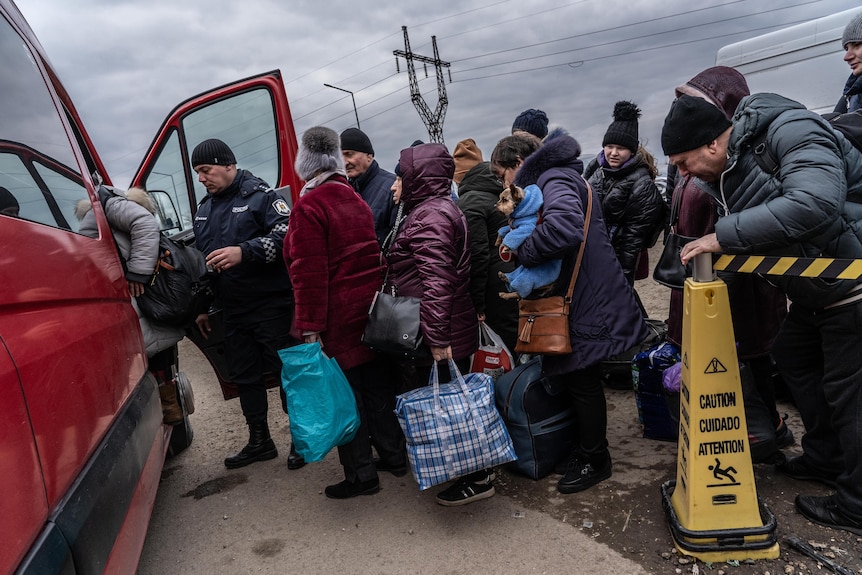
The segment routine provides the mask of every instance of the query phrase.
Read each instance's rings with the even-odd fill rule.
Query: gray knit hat
[[[853,18],[847,26],[846,26],[842,36],[842,48],[846,50],[848,43],[852,42],[857,43],[862,42],[862,12]]]
[[[221,140],[213,138],[204,141],[198,144],[194,149],[191,156],[192,168],[196,167],[203,164],[220,165],[224,166],[236,164],[236,159],[230,147]]]
[[[340,147],[339,135],[332,129],[321,126],[317,126],[308,129],[302,137],[295,163],[295,169],[300,178],[306,181],[320,171],[333,171],[337,169],[344,169],[344,165]]]

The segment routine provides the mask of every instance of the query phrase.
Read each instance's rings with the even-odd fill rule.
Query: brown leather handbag
[[[519,301],[519,333],[515,348],[518,353],[549,355],[565,355],[572,352],[569,324],[569,316],[573,293],[583,256],[592,212],[592,190],[587,182],[587,207],[584,225],[584,239],[581,243],[571,279],[565,296],[553,296],[535,299],[523,299]]]

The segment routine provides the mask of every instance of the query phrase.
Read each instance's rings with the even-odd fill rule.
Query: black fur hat
[[[610,124],[602,143],[603,147],[610,144],[622,146],[632,151],[633,154],[637,152],[639,143],[638,130],[638,119],[641,115],[641,111],[634,103],[627,101],[619,101],[614,105],[613,116],[614,122]]]
[[[332,129],[321,126],[317,126],[308,129],[303,135],[301,141],[295,164],[296,173],[304,180],[308,180],[320,171],[333,171],[339,169],[345,169],[341,152],[339,135]]]

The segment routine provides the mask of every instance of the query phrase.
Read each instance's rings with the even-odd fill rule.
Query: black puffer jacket
[[[741,101],[734,117],[727,152],[727,168],[721,176],[717,198],[728,214],[717,221],[716,231],[718,241],[725,253],[862,259],[862,155],[841,135],[835,132],[824,119],[797,102],[775,94],[754,94]],[[778,283],[792,301],[808,307],[817,308],[842,300],[859,281],[779,276]],[[752,149],[752,140],[765,131],[768,151],[779,163],[776,175],[765,172],[758,164]]]
[[[402,150],[399,163],[402,174],[402,200],[406,212],[387,256],[389,267],[388,284],[397,286],[398,295],[420,297],[420,324],[425,341],[429,346],[442,347],[451,346],[454,360],[468,358],[478,348],[478,320],[470,295],[470,257],[468,232],[465,218],[451,198],[451,180],[454,173],[454,161],[444,145],[435,143],[419,145]]]
[[[629,284],[633,284],[639,255],[643,249],[651,247],[664,227],[666,204],[650,174],[649,169],[642,155],[638,153],[622,166],[616,169],[609,167],[602,152],[587,167],[588,180],[601,201],[603,217],[610,234],[613,247]]]
[[[513,351],[517,338],[518,305],[516,300],[502,300],[498,293],[507,291],[505,284],[498,276],[498,272],[509,273],[515,268],[515,261],[505,262],[500,258],[496,242],[499,229],[507,224],[507,218],[495,206],[501,191],[501,185],[490,171],[490,162],[482,162],[470,169],[462,180],[458,190],[460,198],[458,204],[465,216],[468,224],[470,237],[471,265],[470,288],[472,300],[477,312],[486,314],[486,323],[501,336],[509,349]]]

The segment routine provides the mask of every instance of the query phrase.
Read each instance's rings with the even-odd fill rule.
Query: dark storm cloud
[[[597,153],[615,101],[628,98],[642,107],[641,139],[660,158],[659,132],[676,86],[715,62],[718,47],[793,23],[856,7],[856,0],[786,1],[755,0],[691,1],[582,0],[573,2],[469,0],[443,8],[439,3],[385,0],[371,4],[323,0],[227,2],[223,0],[81,1],[26,0],[20,7],[51,56],[118,186],[127,184],[164,116],[181,100],[232,80],[276,68],[282,69],[298,134],[318,123],[340,131],[356,123],[350,95],[322,86],[326,82],[354,92],[362,129],[372,138],[380,163],[391,171],[401,150],[417,138],[427,141],[429,136],[410,99],[404,60],[397,75],[394,50],[404,50],[401,26],[407,24],[412,51],[432,57],[431,35],[437,36],[440,59],[451,62],[452,84],[445,73],[448,103],[443,132],[450,150],[461,138],[474,137],[487,159],[497,140],[508,134],[515,115],[529,107],[545,109],[553,126],[563,126],[581,142],[586,157]],[[432,111],[438,102],[434,69],[416,63],[421,92]],[[846,78],[835,78],[836,95]]]

